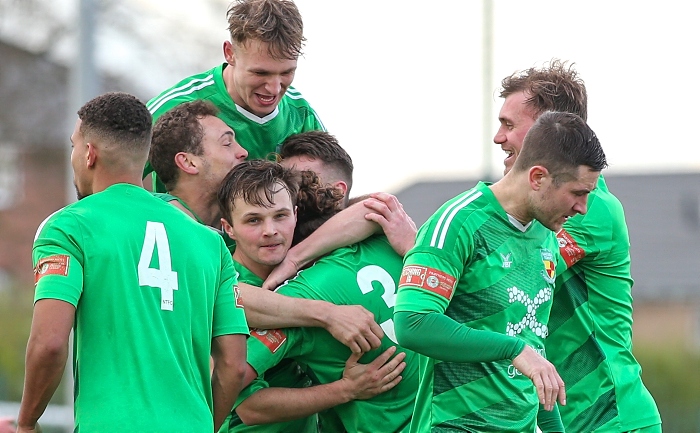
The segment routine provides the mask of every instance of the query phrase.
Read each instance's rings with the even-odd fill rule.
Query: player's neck
[[[242,253],[240,249],[236,249],[233,254],[233,259],[242,265],[255,275],[260,278],[264,281],[270,274],[274,268],[274,266],[266,265],[256,262],[244,254]]]
[[[178,186],[169,192],[173,196],[177,197],[185,203],[192,213],[193,213],[205,224],[213,227],[220,228],[220,221],[221,217],[217,201],[215,195],[203,195],[198,191],[178,185]]]

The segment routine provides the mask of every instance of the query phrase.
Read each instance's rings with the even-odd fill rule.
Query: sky
[[[606,1],[496,0],[493,6],[493,62],[490,89],[490,133],[485,137],[482,114],[482,2],[393,0],[338,2],[296,0],[304,19],[307,44],[294,84],[317,110],[326,127],[348,151],[355,162],[355,194],[381,190],[395,192],[416,181],[483,177],[484,148],[494,176],[502,173],[503,151],[491,141],[498,126],[497,115],[502,102],[497,92],[501,79],[518,70],[539,65],[555,57],[573,62],[587,86],[589,99],[589,123],[599,137],[608,157],[609,173],[637,173],[700,170],[700,136],[694,130],[698,122],[694,110],[700,97],[700,87],[695,84],[696,43],[700,40],[700,28],[695,21],[700,11],[698,3],[675,0],[660,2]]]
[[[502,100],[497,96],[500,80],[516,71],[543,64],[554,57],[573,62],[589,89],[589,123],[600,139],[609,160],[608,173],[638,173],[700,170],[700,136],[694,132],[696,101],[700,100],[700,88],[694,81],[696,44],[700,39],[700,28],[694,20],[700,13],[698,2],[667,0],[663,2],[530,0],[493,0],[491,71],[487,81],[482,78],[483,1],[439,0],[355,0],[351,1],[295,0],[304,18],[306,43],[293,85],[308,99],[329,131],[352,156],[355,166],[353,195],[379,191],[395,192],[417,181],[484,178],[486,165],[492,178],[500,176],[505,155],[492,141]],[[111,3],[115,8],[104,19],[118,24],[98,25],[97,59],[104,69],[137,78],[152,96],[185,77],[206,70],[223,60],[221,45],[227,37],[225,14],[229,0],[208,0],[209,8],[189,0],[130,0]],[[0,31],[30,46],[57,40],[56,34],[10,16],[1,21]],[[77,0],[62,0],[44,5],[55,10],[48,15],[73,23]],[[53,45],[48,55],[70,63],[75,40],[65,36]],[[126,15],[137,21],[119,25]]]

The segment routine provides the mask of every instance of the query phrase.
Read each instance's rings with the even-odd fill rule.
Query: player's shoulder
[[[185,78],[170,87],[148,101],[146,105],[148,109],[152,114],[155,119],[171,108],[182,103],[200,99],[207,99],[208,97],[217,93],[217,83],[221,78],[221,72],[222,64],[211,69]]]

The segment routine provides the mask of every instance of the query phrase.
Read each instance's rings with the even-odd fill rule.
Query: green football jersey
[[[168,110],[182,103],[197,100],[207,100],[213,103],[220,111],[218,115],[234,131],[237,142],[249,152],[248,159],[274,158],[270,155],[278,151],[281,144],[289,135],[314,130],[325,130],[324,126],[317,115],[299,91],[290,86],[274,111],[264,117],[259,117],[239,106],[234,102],[227,90],[223,78],[223,69],[229,65],[225,63],[208,71],[188,77],[149,101],[147,106],[153,117],[153,123]],[[154,173],[154,191],[165,192],[164,185],[158,181],[157,186]],[[148,163],[144,176],[153,170]]]
[[[234,299],[235,275],[231,258],[221,238],[172,206],[154,197],[140,186],[117,184],[65,207],[46,219],[38,229],[33,250],[36,286],[35,300],[56,299],[68,302],[76,307],[74,330],[75,431],[96,432],[125,428],[131,431],[151,431],[155,425],[163,431],[178,432],[212,431],[212,393],[209,368],[212,338],[228,334],[247,334],[248,330],[243,310]]]
[[[640,366],[632,354],[632,286],[629,237],[622,205],[610,191],[601,175],[596,189],[589,196],[587,213],[570,218],[558,235],[561,253],[569,268],[558,277],[550,321],[550,335],[547,342],[551,362],[555,365],[567,386],[567,405],[559,408],[567,431],[582,432],[622,432],[657,424],[661,421],[654,399],[642,383]]]
[[[490,331],[520,338],[544,356],[544,340],[548,333],[548,321],[557,267],[557,241],[554,233],[535,221],[525,226],[506,214],[487,184],[479,183],[476,187],[463,193],[444,204],[419,230],[414,248],[406,254],[395,311],[426,313],[441,313],[470,328]],[[533,383],[513,366],[510,360],[474,363],[449,362],[421,356],[421,379],[411,428],[411,432],[444,431],[496,432],[534,432],[540,404]]]
[[[341,305],[362,305],[375,315],[375,319],[385,332],[381,347],[366,354],[359,361],[368,364],[390,346],[396,346],[393,328],[393,309],[397,284],[401,271],[402,261],[383,236],[375,236],[357,244],[339,249],[321,259],[279,288],[279,293],[290,296],[322,300]],[[285,359],[292,358],[308,366],[320,383],[329,383],[341,378],[350,350],[322,328],[289,328],[268,331],[254,330],[248,342],[248,362],[260,374]],[[370,399],[352,401],[335,407],[331,410],[337,414],[348,432],[399,432],[406,428],[410,421],[418,382],[418,363],[416,354],[401,348],[406,354],[406,368],[402,373],[403,380],[393,389]]]
[[[316,415],[288,422],[251,426],[245,425],[235,412],[235,408],[257,391],[269,387],[298,388],[311,386],[311,380],[301,366],[295,361],[287,358],[267,371],[240,392],[231,414],[224,423],[219,432],[224,433],[258,432],[273,433],[314,433],[318,431]],[[238,273],[238,282],[258,287],[262,286],[263,280],[234,259],[234,266]]]

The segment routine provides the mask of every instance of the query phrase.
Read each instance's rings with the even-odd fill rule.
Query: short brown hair
[[[587,117],[587,93],[585,84],[574,68],[574,63],[568,64],[568,62],[553,58],[549,63],[545,63],[541,69],[533,67],[525,70],[516,72],[502,80],[500,97],[505,98],[512,94],[525,91],[528,95],[526,102],[534,111],[536,117],[547,111],[567,112],[576,114],[586,121]]]
[[[203,155],[202,141],[204,136],[204,130],[199,120],[207,116],[217,116],[218,110],[210,101],[197,100],[178,105],[165,113],[157,120],[153,130],[152,144],[149,155],[149,160],[157,176],[164,184],[169,192],[176,186],[180,171],[175,163],[175,155],[180,152],[185,152],[197,155]]]
[[[303,23],[300,12],[292,0],[237,0],[232,3],[227,12],[231,42],[240,46],[244,45],[251,40],[256,40],[268,44],[269,55],[276,59],[285,59],[296,60],[302,53],[303,44],[306,40],[303,35]]]

